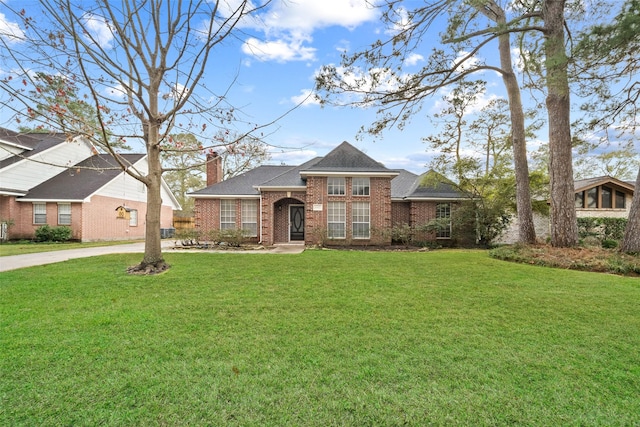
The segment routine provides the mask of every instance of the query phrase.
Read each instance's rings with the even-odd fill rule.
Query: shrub
[[[246,233],[242,230],[238,229],[227,229],[223,230],[211,230],[209,233],[209,239],[218,244],[223,244],[232,247],[240,247],[243,242],[244,242]]]
[[[175,238],[180,240],[183,246],[194,246],[199,244],[200,232],[195,229],[184,229],[182,230],[178,230],[175,235]]]
[[[407,247],[409,245],[412,239],[413,233],[413,229],[406,223],[402,223],[395,226],[391,229],[392,241],[399,242]]]
[[[48,225],[44,225],[35,230],[35,237],[36,241],[41,242],[62,242],[71,240],[72,231],[70,227],[66,226],[51,227]]]
[[[617,248],[618,244],[618,242],[617,240],[609,239],[603,239],[601,243],[602,247],[606,249],[612,249]]]

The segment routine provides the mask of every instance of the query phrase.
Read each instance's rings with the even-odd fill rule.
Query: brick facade
[[[90,202],[82,203],[71,203],[71,221],[72,239],[82,241],[136,240],[145,238],[145,227],[146,203],[142,202],[125,201],[127,207],[138,211],[137,226],[131,226],[129,220],[116,218],[115,208],[123,204],[123,200],[102,196],[93,196]],[[13,221],[13,225],[9,228],[8,235],[10,239],[32,239],[35,235],[35,230],[44,224],[33,224],[33,202],[17,202],[13,196],[2,196],[0,207],[1,217]],[[58,203],[49,201],[46,205],[46,224],[52,227],[58,226]],[[172,228],[173,212],[171,207],[163,205],[161,211],[161,228]]]

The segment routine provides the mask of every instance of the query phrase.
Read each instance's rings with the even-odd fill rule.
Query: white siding
[[[2,182],[2,187],[19,190],[26,191],[57,175],[62,172],[68,167],[72,166],[84,160],[92,155],[92,149],[89,144],[77,139],[71,142],[64,142],[53,147],[28,159],[22,160],[1,170],[0,171],[0,182]]]
[[[145,185],[124,172],[93,194],[117,199],[146,202],[147,194]],[[170,206],[174,209],[179,209],[179,206],[175,203],[173,198],[164,182],[161,191],[162,204],[166,206]],[[134,165],[135,169],[142,174],[147,173],[148,169],[147,159],[145,157]]]
[[[14,146],[10,145],[3,144],[1,140],[0,142],[0,160],[3,160],[10,157],[23,151],[23,150]]]

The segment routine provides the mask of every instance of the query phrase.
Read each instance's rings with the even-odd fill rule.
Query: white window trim
[[[236,199],[220,199],[220,230],[233,229],[237,228],[236,227],[235,219],[236,215]],[[233,221],[223,221],[223,219],[227,219],[224,214],[224,210],[223,207],[226,203],[234,208],[227,213],[233,213]]]
[[[138,225],[138,210],[136,209],[131,209],[129,212],[129,226],[133,227],[137,227]]]
[[[370,196],[370,177],[352,177],[352,196],[363,197]],[[357,188],[361,188],[365,194],[358,194],[356,190]]]
[[[33,216],[32,220],[34,225],[43,225],[47,224],[47,212],[46,203],[34,203],[32,204],[33,208]],[[44,221],[40,222],[36,220],[38,216],[38,215],[43,216],[44,220]],[[37,206],[39,208],[43,208],[43,212],[38,212]]]
[[[451,239],[452,230],[451,213],[452,206],[451,203],[438,203],[436,206],[436,219],[438,220],[444,218],[449,218],[448,228],[444,230],[440,230],[436,231],[436,239],[449,240]],[[447,205],[448,215],[443,217],[438,215],[440,214],[439,207],[439,206],[443,205]],[[441,236],[440,233],[446,233],[446,236]]]
[[[57,224],[60,225],[70,226],[72,220],[71,216],[72,214],[71,203],[58,203],[57,206],[58,210],[57,215]],[[61,215],[69,216],[68,217],[68,222],[62,222],[61,219]],[[61,207],[64,207],[68,207],[68,213],[66,212],[61,212]]]
[[[343,177],[327,177],[327,194],[331,196],[346,196],[346,179]],[[331,190],[333,189],[340,189],[343,191],[340,193],[332,193]]]
[[[352,237],[355,239],[362,239],[366,240],[371,238],[370,221],[370,202],[352,202]],[[356,216],[357,212],[356,211],[355,206],[360,206],[358,205],[365,206],[366,204],[366,221],[356,221]],[[355,234],[356,224],[367,224],[367,236],[356,236]]]
[[[242,200],[241,205],[241,213],[242,229],[246,237],[257,237],[258,210],[258,206],[253,199],[251,200]],[[248,233],[245,233],[250,230],[245,225],[254,225],[253,229]],[[250,211],[245,210],[250,208]]]
[[[327,237],[331,239],[346,239],[346,202],[340,201],[329,201],[327,207]],[[330,208],[333,204],[338,205],[342,205],[343,209],[341,221],[332,221],[331,214],[331,210]],[[333,224],[341,224],[343,225],[342,229],[344,233],[340,236],[331,236],[331,232],[330,225]]]

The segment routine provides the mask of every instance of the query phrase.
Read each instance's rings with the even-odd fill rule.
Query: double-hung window
[[[345,195],[345,177],[329,177],[327,180],[327,185],[328,195]]]
[[[236,200],[226,200],[221,200],[220,215],[220,230],[231,229],[235,229],[236,227],[235,221],[236,213]]]
[[[450,203],[441,203],[436,205],[436,219],[438,222],[438,230],[436,234],[436,238],[446,239],[451,238],[451,207]]]
[[[345,202],[328,202],[327,206],[328,226],[328,237],[334,239],[342,239],[346,237],[346,206]]]
[[[47,223],[46,214],[46,204],[44,203],[33,203],[33,224],[45,224]]]
[[[58,206],[58,225],[71,225],[71,204],[69,203],[59,203]]]
[[[138,224],[138,211],[134,209],[131,209],[129,212],[129,226],[137,226]]]
[[[241,211],[242,228],[244,235],[248,237],[253,237],[257,236],[257,204],[255,200],[242,200],[242,213]]]
[[[370,206],[369,202],[352,202],[352,234],[354,239],[366,239],[370,238]]]
[[[369,177],[354,177],[352,180],[352,195],[357,196],[370,196],[370,181]]]

